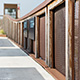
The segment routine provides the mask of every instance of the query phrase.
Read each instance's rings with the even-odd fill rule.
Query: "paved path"
[[[47,72],[37,63],[30,57],[18,47],[8,39],[3,37],[2,39],[0,36],[0,80],[54,80],[52,76]]]

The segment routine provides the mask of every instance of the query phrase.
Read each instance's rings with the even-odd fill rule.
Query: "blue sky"
[[[20,16],[22,17],[23,16],[32,10],[36,7],[45,0],[0,0],[0,15],[3,15],[4,3],[7,3],[16,4],[20,3]]]

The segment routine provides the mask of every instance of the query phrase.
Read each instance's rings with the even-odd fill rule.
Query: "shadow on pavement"
[[[0,39],[0,47],[16,47],[7,39]]]
[[[0,68],[0,80],[45,80],[38,71],[34,68]]]
[[[9,56],[13,57],[18,56],[26,56],[28,55],[19,49],[0,49],[0,57],[5,56]]]

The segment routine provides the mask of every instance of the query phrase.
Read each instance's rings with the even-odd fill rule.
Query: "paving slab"
[[[55,80],[45,69],[36,62],[29,56],[17,46],[7,38],[5,39],[4,37],[0,39],[1,40],[0,43],[2,43],[0,47],[0,80]]]
[[[0,47],[14,47],[14,45],[6,38],[0,38]]]

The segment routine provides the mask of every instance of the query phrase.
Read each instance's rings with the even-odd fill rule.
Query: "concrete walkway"
[[[47,72],[36,62],[24,52],[17,46],[8,39],[3,37],[4,38],[0,37],[0,80],[54,80],[56,79],[52,79],[54,78]]]

